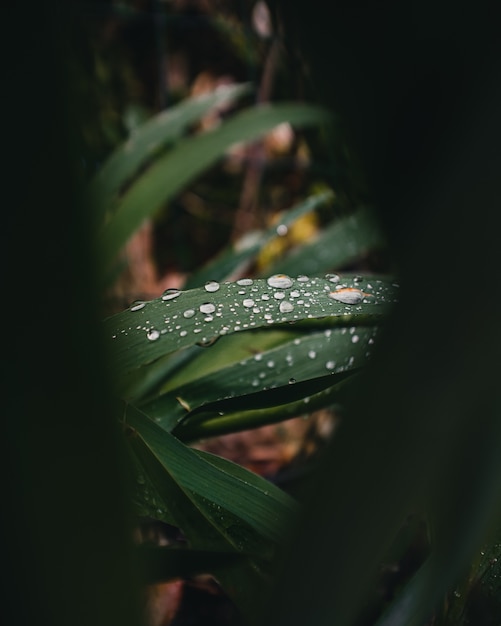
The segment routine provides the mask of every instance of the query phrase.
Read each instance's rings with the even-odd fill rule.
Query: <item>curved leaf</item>
[[[304,272],[312,274],[316,274],[344,267],[358,260],[371,251],[384,248],[386,244],[385,238],[375,212],[369,208],[365,207],[359,209],[352,214],[339,218],[326,227],[310,242],[306,243],[272,265],[269,271],[291,273]]]
[[[298,511],[295,501],[266,480],[232,463],[209,454],[192,450],[155,424],[136,408],[128,407],[125,417],[129,434],[128,441],[138,467],[154,484],[159,498],[158,509],[166,511],[169,522],[181,529],[193,549],[242,554],[245,560],[226,564],[222,569],[215,565],[212,571],[229,595],[246,613],[253,614],[256,594],[265,593],[269,582],[267,571],[271,570],[281,546],[289,537],[291,523]],[[139,488],[144,485],[142,477]],[[156,517],[162,519],[163,512]]]
[[[191,416],[198,412],[226,413],[244,410],[258,409],[291,403],[317,393],[322,389],[337,384],[339,377],[334,376],[353,371],[363,366],[370,355],[378,328],[354,326],[309,333],[299,336],[295,333],[281,333],[282,341],[279,346],[252,354],[253,334],[247,334],[247,348],[250,356],[238,361],[225,346],[225,337],[217,346],[218,352],[229,355],[226,366],[218,367],[218,355],[216,353],[212,370],[204,374],[205,354],[190,363],[185,374],[183,370],[174,379],[167,382],[163,394],[141,407],[145,412],[169,431],[181,420],[191,421]],[[197,375],[197,365],[199,360],[203,361]],[[175,381],[186,381],[180,384]]]
[[[244,245],[240,242],[226,249],[199,271],[190,276],[186,282],[185,289],[201,286],[208,280],[222,280],[227,279],[245,264],[250,263],[258,254],[264,246],[277,237],[277,226],[274,225],[264,232],[255,234],[250,241]],[[300,217],[332,201],[334,195],[330,190],[309,197],[288,210],[281,220],[280,225],[289,226]]]
[[[254,107],[238,114],[214,130],[180,141],[174,149],[159,157],[124,194],[120,199],[113,215],[101,231],[98,238],[98,254],[103,265],[107,267],[133,232],[140,226],[144,219],[158,211],[170,199],[182,190],[186,185],[223,155],[226,150],[236,143],[254,140],[281,123],[287,121],[296,126],[306,126],[317,125],[327,122],[329,118],[328,114],[318,107],[304,104],[287,104],[271,105],[267,104]]]
[[[124,185],[132,180],[138,173],[141,167],[155,156],[159,150],[179,140],[190,126],[215,107],[228,104],[250,91],[250,85],[246,84],[220,86],[212,93],[188,99],[163,111],[133,131],[129,139],[115,150],[89,184],[88,188],[89,204],[95,212],[99,223],[103,220],[106,211],[110,211]]]
[[[373,325],[385,315],[396,300],[396,287],[391,282],[373,278],[353,277],[344,281],[339,275],[328,278],[299,278],[295,280],[285,277],[286,287],[276,286],[281,284],[279,279],[272,277],[253,281],[249,279],[181,292],[172,291],[157,299],[144,303],[137,304],[105,321],[105,331],[111,341],[111,353],[117,374],[122,375],[171,352],[199,343],[206,344],[218,337],[236,332],[296,322],[295,328],[299,329],[301,324],[312,325],[323,319],[331,326],[355,326],[367,324]]]

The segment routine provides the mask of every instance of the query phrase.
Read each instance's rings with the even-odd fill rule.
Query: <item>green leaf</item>
[[[116,149],[114,153],[110,156],[88,186],[89,204],[96,214],[97,220],[101,223],[107,211],[111,211],[123,187],[137,175],[141,167],[157,155],[159,150],[179,140],[189,127],[215,107],[230,103],[249,92],[251,87],[247,84],[241,84],[220,87],[212,93],[188,99],[158,114],[133,131],[129,140]]]
[[[374,325],[385,316],[396,300],[397,288],[390,282],[374,278],[353,277],[345,280],[337,276],[330,278],[283,278],[288,286],[280,287],[279,279],[271,277],[267,280],[246,280],[180,292],[167,292],[160,298],[145,303],[137,304],[105,321],[105,332],[110,341],[112,362],[119,376],[172,352],[196,344],[207,344],[218,337],[237,332],[285,324],[296,323],[295,329],[317,325],[342,326]],[[339,302],[339,298],[346,300],[354,296],[353,303]]]
[[[212,404],[212,413],[208,410],[201,415],[189,414],[186,420],[177,425],[173,432],[181,440],[187,442],[255,428],[275,423],[303,415],[307,417],[311,412],[338,404],[343,404],[352,387],[352,382],[357,377],[355,373],[350,372],[306,381],[299,384],[296,399],[283,404],[275,402],[274,391],[281,393],[280,389],[255,395],[259,398],[249,400],[249,396],[242,396],[232,401],[223,401]]]
[[[99,234],[98,241],[98,253],[103,267],[108,267],[132,233],[138,228],[145,218],[155,213],[186,186],[224,154],[226,150],[236,143],[254,140],[281,123],[287,121],[296,126],[306,126],[317,125],[327,122],[329,118],[328,114],[320,108],[311,105],[291,104],[284,103],[277,105],[260,105],[239,113],[214,130],[180,141],[173,150],[159,157],[124,194],[119,200],[116,210]]]
[[[130,448],[141,470],[152,481],[161,500],[157,505],[168,510],[168,518],[182,531],[193,549],[250,554],[254,557],[212,571],[229,594],[245,613],[253,614],[256,594],[265,593],[269,582],[268,575],[278,554],[279,546],[289,538],[290,523],[297,513],[297,506],[291,498],[264,479],[230,462],[206,453],[199,453],[187,447],[155,424],[137,409],[128,406],[125,417]]]
[[[358,260],[371,251],[384,248],[386,244],[381,227],[373,210],[363,207],[352,214],[338,219],[324,229],[311,241],[294,250],[284,258],[277,261],[267,270],[273,272],[283,272],[293,274],[300,272],[315,274],[346,266]]]
[[[351,372],[363,366],[369,358],[378,328],[353,326],[306,333],[273,333],[270,338],[276,344],[281,337],[280,344],[263,351],[253,352],[262,337],[266,338],[266,332],[244,334],[247,350],[246,358],[241,359],[226,344],[227,337],[222,338],[218,345],[194,359],[172,379],[168,380],[160,396],[142,405],[142,409],[169,431],[182,419],[192,420],[190,416],[197,412],[231,412],[263,408],[291,403],[317,393],[322,389],[336,384],[338,380],[335,375]],[[226,363],[222,366],[220,356],[226,356]],[[213,361],[207,352],[215,352]],[[303,406],[301,413],[306,411],[307,407]],[[189,407],[189,415],[185,407]]]
[[[206,282],[210,280],[220,280],[227,279],[244,265],[254,260],[263,247],[278,236],[276,225],[261,233],[254,233],[250,240],[247,235],[244,240],[239,242],[220,253],[214,260],[188,278],[185,285],[186,289],[202,286]],[[315,210],[321,206],[330,202],[334,196],[330,190],[309,197],[287,211],[281,220],[281,224],[288,226],[292,224],[300,217]]]

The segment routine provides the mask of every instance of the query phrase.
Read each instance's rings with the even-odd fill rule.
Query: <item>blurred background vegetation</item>
[[[112,151],[142,122],[189,97],[209,93],[221,85],[248,82],[254,87],[251,93],[229,108],[217,110],[193,126],[192,133],[215,127],[229,115],[253,103],[292,101],[315,102],[314,88],[297,51],[284,45],[283,28],[276,14],[263,2],[156,1],[93,2],[81,6],[74,21],[74,34],[69,38],[74,51],[69,63],[83,123],[79,131],[82,178],[89,180]],[[294,246],[311,239],[325,225],[370,201],[361,175],[344,139],[342,126],[334,122],[332,129],[296,129],[286,122],[250,146],[237,146],[160,211],[143,228],[128,248],[129,271],[123,274],[109,302],[108,312],[119,310],[138,297],[154,297],[168,287],[181,287],[189,274],[212,258],[229,242],[237,242],[254,230],[266,228],[278,221],[283,211],[315,192],[332,189],[335,201],[302,218],[282,237],[263,250],[253,271],[262,272]],[[391,266],[382,248],[359,264],[359,268],[385,272]],[[337,134],[333,143],[325,132]]]
[[[182,286],[189,275],[229,242],[279,219],[280,212],[319,189],[333,189],[335,201],[283,238],[281,247],[264,251],[253,271],[266,271],[267,263],[334,220],[376,200],[394,247],[358,261],[355,269],[374,271],[404,270],[404,304],[382,367],[360,403],[374,412],[357,432],[356,422],[335,449],[329,475],[348,475],[347,487],[318,484],[317,517],[310,522],[298,561],[312,579],[309,585],[292,568],[276,610],[282,623],[303,618],[291,596],[307,612],[313,597],[321,615],[330,620],[332,562],[343,576],[351,562],[363,589],[372,551],[342,552],[351,527],[372,546],[384,539],[416,489],[433,482],[433,503],[444,547],[442,568],[429,579],[435,585],[425,605],[439,607],[430,619],[416,612],[416,624],[499,624],[499,509],[491,503],[499,493],[499,439],[497,389],[499,343],[496,277],[501,266],[495,218],[499,194],[496,106],[500,98],[489,77],[499,58],[487,12],[480,18],[412,4],[416,25],[409,29],[409,14],[397,15],[395,29],[385,10],[357,14],[358,6],[332,23],[318,2],[302,11],[315,19],[303,23],[305,60],[301,49],[282,45],[295,21],[258,16],[255,2],[68,2],[57,21],[66,47],[54,46],[52,15],[32,2],[28,22],[19,7],[9,23],[4,56],[10,88],[7,133],[11,195],[18,210],[7,212],[4,238],[14,245],[2,264],[10,269],[20,250],[38,274],[29,286],[30,304],[17,307],[12,345],[5,348],[6,382],[12,397],[6,408],[7,427],[4,477],[15,477],[6,492],[7,571],[12,585],[3,591],[6,609],[21,623],[92,623],[134,623],[123,520],[129,520],[114,455],[116,439],[105,427],[110,416],[98,343],[85,343],[96,335],[88,254],[75,234],[84,229],[71,188],[72,169],[66,161],[70,135],[80,182],[89,181],[117,145],[141,122],[183,99],[225,82],[251,81],[257,89],[244,103],[287,100],[323,101],[354,119],[350,136],[366,147],[364,173],[354,155],[343,124],[335,125],[336,141],[315,130],[300,132],[286,127],[249,150],[236,150],[156,215],[126,250],[129,266],[108,296],[105,312],[119,310],[138,297],[154,297],[167,286]],[[421,565],[427,547],[420,519],[409,520],[411,541],[417,541],[398,571],[387,569],[381,597],[392,600]],[[12,303],[25,303],[28,272],[20,279],[7,272],[6,289]],[[78,123],[68,129],[62,60],[70,74]],[[371,506],[359,494],[372,493],[371,479],[381,488]],[[333,86],[329,69],[334,55],[343,60],[334,68],[340,81]],[[399,624],[399,604],[382,624]],[[32,150],[19,142],[19,126],[32,141]],[[24,24],[24,45],[12,24]],[[339,581],[336,600],[343,604],[343,580]],[[88,613],[78,611],[84,589]],[[408,148],[421,140],[426,147],[420,152]],[[451,303],[459,306],[437,310],[433,305]],[[45,332],[30,332],[36,319]],[[367,97],[367,83],[374,89],[374,101]],[[420,57],[423,41],[432,44]],[[47,303],[58,303],[57,316]],[[208,129],[218,118],[203,121]],[[371,173],[370,191],[364,174]],[[69,290],[74,298],[60,297]]]

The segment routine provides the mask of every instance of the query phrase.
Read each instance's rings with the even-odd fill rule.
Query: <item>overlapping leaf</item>
[[[316,106],[301,104],[259,105],[241,112],[214,130],[178,141],[174,149],[159,155],[134,183],[121,196],[111,217],[100,231],[97,242],[100,259],[104,267],[108,267],[130,235],[140,226],[144,219],[161,209],[169,199],[173,197],[224,154],[226,150],[236,143],[254,140],[286,120],[294,126],[305,126],[318,125],[326,122],[330,119],[326,112]]]
[[[203,288],[184,291],[168,291],[160,298],[148,302],[136,303],[128,310],[109,318],[105,323],[105,331],[109,337],[116,371],[121,375],[177,350],[196,344],[207,345],[216,338],[236,332],[293,323],[298,326],[356,326],[377,323],[388,311],[396,299],[396,287],[382,279],[354,277],[343,279],[338,276],[324,278],[300,277],[296,279],[271,277],[267,280],[244,279],[233,283],[210,283]]]
[[[364,257],[367,253],[385,248],[386,243],[382,230],[374,211],[366,207],[362,207],[353,213],[339,218],[326,227],[311,241],[307,242],[283,258],[278,260],[268,270],[272,272],[284,272],[292,274],[300,272],[318,274],[338,268],[342,268]]]
[[[106,213],[112,210],[124,186],[137,176],[140,168],[157,155],[158,151],[178,141],[192,124],[216,107],[230,104],[250,91],[250,85],[246,84],[222,86],[211,93],[188,99],[163,111],[134,130],[129,140],[117,148],[104,164],[89,185],[88,192],[91,205],[99,222],[103,220]]]
[[[259,588],[264,593],[268,581],[266,571],[270,570],[278,546],[286,539],[292,518],[296,515],[297,507],[292,499],[267,481],[230,462],[212,455],[190,449],[158,426],[137,409],[129,407],[124,418],[130,432],[128,439],[138,474],[138,487],[136,497],[141,513],[141,502],[151,499],[151,494],[142,493],[146,486],[145,475],[154,483],[157,510],[155,517],[169,522],[182,530],[192,549],[254,556],[233,562],[229,560],[221,569],[216,565],[212,570],[239,606],[252,615],[253,596]]]
[[[251,234],[251,240],[247,235],[244,241],[236,245],[232,245],[223,251],[203,268],[188,278],[185,285],[186,289],[202,286],[207,280],[221,280],[228,279],[238,269],[254,260],[263,247],[278,236],[276,224],[264,232]],[[330,190],[310,196],[287,211],[281,220],[280,225],[287,227],[294,223],[298,218],[332,201],[334,195]]]

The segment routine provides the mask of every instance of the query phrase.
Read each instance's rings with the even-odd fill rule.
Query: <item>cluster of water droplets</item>
[[[167,289],[159,299],[150,302],[136,301],[128,309],[141,318],[137,325],[122,328],[113,335],[114,340],[120,335],[125,336],[136,331],[142,332],[149,342],[157,342],[163,335],[170,335],[172,349],[186,344],[186,338],[194,337],[194,343],[203,346],[213,345],[216,339],[223,335],[269,324],[277,324],[334,315],[351,317],[363,311],[363,306],[372,303],[384,303],[388,295],[388,284],[378,280],[366,280],[356,276],[346,280],[337,274],[328,274],[321,278],[311,278],[307,276],[299,276],[294,279],[286,274],[275,274],[264,281],[245,278],[233,282],[208,281],[203,288],[208,298],[201,302],[200,290],[182,291],[178,289]],[[358,340],[356,334],[352,339],[354,345]]]

